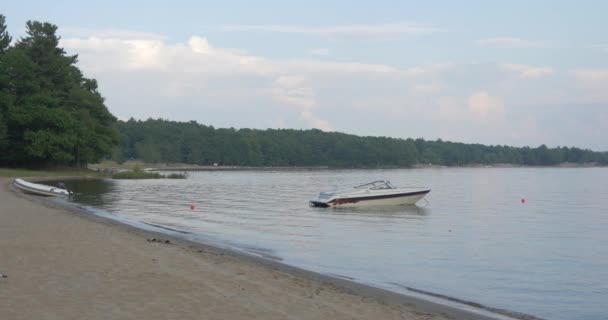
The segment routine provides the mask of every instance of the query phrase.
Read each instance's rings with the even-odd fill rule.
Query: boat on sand
[[[19,189],[25,193],[42,196],[51,196],[68,197],[73,193],[64,187],[66,186],[60,187],[50,186],[42,184],[31,183],[17,177],[14,182],[15,187]]]

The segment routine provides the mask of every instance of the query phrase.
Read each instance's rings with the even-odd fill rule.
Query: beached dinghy
[[[56,187],[28,182],[22,179],[18,178],[19,179],[15,179],[14,184],[16,187],[26,193],[43,196],[54,196],[67,197],[73,193],[65,188]]]
[[[349,207],[372,206],[403,205],[414,204],[431,191],[427,188],[398,188],[392,185],[389,181],[381,180],[360,185],[346,191],[338,192],[321,192],[318,199],[310,201],[310,207]]]

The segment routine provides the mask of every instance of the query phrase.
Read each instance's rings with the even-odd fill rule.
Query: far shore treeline
[[[86,78],[76,66],[77,56],[68,55],[59,45],[56,25],[29,20],[26,25],[26,36],[14,42],[6,30],[5,17],[0,14],[0,166],[17,167],[84,167],[88,164],[111,158],[119,162],[136,158],[151,163],[183,163],[204,165],[259,166],[324,166],[344,168],[408,167],[418,164],[449,165],[504,164],[523,165],[555,165],[566,162],[578,164],[608,165],[608,152],[598,152],[570,147],[548,148],[544,145],[534,148],[526,147],[490,146],[418,139],[400,139],[384,137],[363,137],[341,133],[316,130],[270,129],[265,130],[216,128],[193,122],[177,122],[159,119],[118,121],[106,108],[95,79]]]
[[[391,167],[408,167],[418,164],[425,164],[455,166],[481,164],[546,165],[555,165],[566,162],[577,164],[589,164],[604,165],[608,164],[608,152],[599,152],[567,147],[549,148],[544,145],[534,148],[526,147],[490,146],[449,142],[440,140],[432,141],[421,139],[400,139],[384,137],[366,137],[334,132],[325,132],[318,130],[268,129],[264,130],[215,128],[193,122],[178,122],[159,119],[155,120],[137,121],[133,119],[127,121],[117,121],[122,143],[114,155],[114,160],[121,161],[132,159],[138,159],[152,163],[184,163],[206,165],[210,164],[248,166],[322,166],[356,168]]]

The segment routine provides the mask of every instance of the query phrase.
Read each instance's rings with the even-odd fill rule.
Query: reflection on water
[[[401,292],[408,287],[439,293],[499,308],[510,309],[552,319],[607,319],[604,306],[608,300],[608,190],[608,169],[599,168],[587,169],[528,168],[510,169],[480,169],[366,170],[192,172],[187,180],[107,180],[67,181],[66,185],[77,193],[72,201],[108,212],[116,217],[176,231],[194,240],[210,241],[312,270],[335,275]],[[340,185],[354,185],[377,179],[389,179],[397,186],[428,186],[433,190],[419,206],[325,209],[308,207],[308,201],[322,191],[331,190]]]
[[[413,216],[424,216],[430,214],[431,210],[430,208],[417,205],[408,205],[406,206],[380,206],[373,208],[364,208],[352,207],[328,209],[328,214],[336,214],[351,215],[355,214],[359,216],[367,216],[371,215],[375,218],[385,217],[406,216],[410,215]],[[420,202],[424,203],[424,199]]]
[[[111,205],[113,199],[112,195],[116,194],[115,185],[112,180],[73,180],[66,183],[67,187],[74,192],[73,197],[74,202],[80,203],[92,206],[98,206]]]

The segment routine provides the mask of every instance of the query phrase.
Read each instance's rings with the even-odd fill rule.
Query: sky
[[[213,127],[318,129],[368,136],[436,139],[493,145],[532,146],[574,146],[608,152],[608,47],[608,1],[298,1],[36,1],[4,2],[0,11],[7,19],[8,30],[16,41],[24,35],[26,20],[46,21],[57,25],[62,47],[69,53],[79,55],[78,65],[87,77],[96,78],[109,110],[121,120],[156,118],[184,121],[194,120]]]

